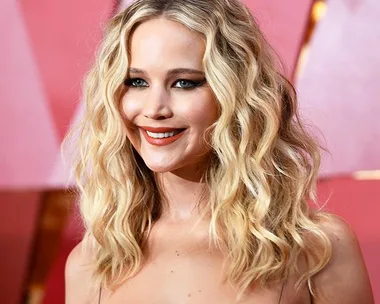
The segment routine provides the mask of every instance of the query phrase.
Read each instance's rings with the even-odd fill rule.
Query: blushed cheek
[[[138,115],[139,111],[139,107],[137,101],[134,100],[130,98],[127,98],[127,96],[124,96],[121,103],[121,112],[126,124],[130,126],[132,126],[136,116]]]
[[[218,117],[218,110],[217,103],[214,98],[208,98],[200,102],[200,100],[192,102],[192,106],[190,107],[188,111],[189,115],[189,120],[204,128],[206,128],[213,124],[217,119]]]

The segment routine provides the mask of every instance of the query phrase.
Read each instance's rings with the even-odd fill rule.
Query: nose
[[[166,119],[172,117],[173,115],[170,102],[170,96],[168,92],[163,88],[157,87],[151,89],[149,93],[146,97],[147,98],[144,102],[143,115],[149,119],[160,120]]]

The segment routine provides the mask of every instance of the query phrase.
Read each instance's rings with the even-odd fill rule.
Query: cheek
[[[123,97],[121,103],[121,112],[125,120],[126,124],[129,124],[133,122],[135,118],[138,114],[141,106],[137,98],[136,98],[132,95],[127,92]]]
[[[214,97],[207,93],[203,98],[199,98],[195,100],[188,104],[187,113],[187,117],[190,123],[194,126],[198,126],[202,129],[206,128],[213,124],[217,120],[218,114],[218,109],[217,102]]]
[[[126,128],[126,135],[129,140],[137,151],[141,150],[140,149],[139,134],[139,130],[134,126],[134,121],[140,110],[138,101],[134,98],[126,93],[122,99],[120,106],[120,110],[122,114]]]

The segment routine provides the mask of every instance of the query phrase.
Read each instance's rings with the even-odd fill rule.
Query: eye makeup
[[[191,90],[202,86],[207,83],[206,77],[201,79],[197,80],[191,79],[179,79],[175,80],[171,86],[171,88],[186,90]],[[149,85],[146,81],[141,78],[128,78],[124,80],[124,85],[128,87],[129,88],[142,88],[149,87]]]
[[[146,81],[140,78],[128,78],[124,80],[124,85],[128,87],[134,87],[136,88],[147,87],[149,86]]]
[[[194,89],[202,86],[207,82],[205,78],[202,79],[198,80],[196,80],[180,79],[174,82],[175,83],[171,86],[174,88],[177,88],[187,90]],[[179,85],[181,86],[177,86],[177,84]]]

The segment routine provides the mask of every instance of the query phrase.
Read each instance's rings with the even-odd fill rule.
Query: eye
[[[129,78],[124,81],[124,84],[129,87],[137,87],[135,88],[144,87],[148,87],[148,86],[147,82],[140,78]]]
[[[207,81],[204,80],[198,81],[182,79],[180,79],[176,81],[173,86],[175,88],[185,89],[186,90],[193,89],[202,85]]]

